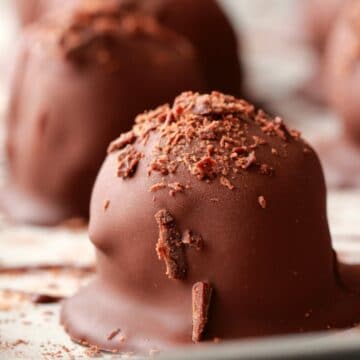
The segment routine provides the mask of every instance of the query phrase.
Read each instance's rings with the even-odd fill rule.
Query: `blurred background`
[[[319,52],[309,40],[308,28],[304,19],[303,0],[218,0],[231,20],[241,43],[241,58],[244,65],[246,96],[272,113],[282,116],[287,124],[300,130],[306,139],[317,148],[318,144],[340,134],[342,126],[340,119],[332,108],[326,104],[322,94],[317,93],[311,86],[321,63]],[[58,325],[56,316],[45,321],[37,309],[26,308],[34,322],[38,323],[41,335],[30,328],[23,327],[19,319],[19,307],[12,305],[17,298],[13,297],[2,305],[2,291],[10,289],[30,293],[35,290],[53,294],[70,295],[82,284],[88,280],[89,270],[94,264],[94,254],[89,242],[85,228],[66,228],[56,227],[51,229],[27,225],[10,224],[0,217],[0,271],[0,306],[0,341],[2,334],[6,334],[6,341],[17,341],[20,332],[34,344],[29,353],[36,358],[37,347],[50,339],[57,338],[59,346],[54,345],[54,349],[60,349],[62,344],[73,347]],[[360,193],[358,187],[345,188],[329,188],[328,205],[330,225],[335,247],[342,258],[351,262],[358,262],[360,258],[360,230],[358,225],[360,218]],[[6,110],[9,96],[9,87],[19,36],[23,32],[12,0],[0,0],[0,184],[6,177],[4,146]],[[43,271],[30,274],[21,274],[11,271],[18,268],[61,265],[65,263],[85,269],[83,273],[70,274],[59,271],[55,274]],[[16,358],[14,349],[7,349],[6,358]],[[46,335],[47,328],[52,330]],[[7,312],[2,312],[1,305]]]

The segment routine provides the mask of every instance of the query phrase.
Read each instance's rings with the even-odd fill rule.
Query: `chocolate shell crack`
[[[155,214],[155,218],[158,224],[159,230],[159,236],[156,248],[159,260],[164,260],[166,267],[166,275],[171,279],[185,279],[187,270],[184,247],[182,241],[182,237],[180,232],[177,227],[175,220],[169,211],[165,209],[162,209]]]
[[[208,283],[204,282],[198,282],[193,285],[192,290],[192,342],[196,343],[202,340],[205,329],[208,321],[209,311],[213,289]]]

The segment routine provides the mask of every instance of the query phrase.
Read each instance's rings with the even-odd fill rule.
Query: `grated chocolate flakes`
[[[208,315],[211,301],[212,293],[212,287],[208,283],[204,282],[198,282],[193,285],[192,292],[192,341],[196,343],[201,341],[202,337],[208,321]]]
[[[162,209],[155,214],[155,218],[158,224],[159,230],[159,236],[156,248],[159,259],[164,261],[166,266],[166,275],[171,279],[184,279],[186,275],[186,264],[184,248],[181,234],[177,227],[175,220],[168,210]]]

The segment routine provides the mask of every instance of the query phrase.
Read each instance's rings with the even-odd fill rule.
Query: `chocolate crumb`
[[[120,153],[118,157],[118,166],[117,173],[118,177],[120,177],[124,179],[131,177],[134,175],[137,168],[139,162],[143,157],[144,155],[136,150],[132,145],[127,145]]]
[[[230,180],[223,176],[221,176],[220,179],[221,186],[222,185],[226,187],[230,190],[233,190],[235,188],[233,184],[230,181]]]
[[[28,345],[29,343],[28,341],[21,339],[16,340],[14,343],[12,343],[13,348],[14,347],[15,347],[19,345]]]
[[[217,165],[216,161],[212,158],[208,156],[205,156],[199,161],[195,164],[195,167],[193,171],[196,176],[201,180],[208,179],[213,179],[216,177],[217,173],[217,168],[216,170]]]
[[[208,316],[211,299],[212,293],[212,287],[208,283],[204,282],[198,282],[193,285],[192,292],[192,325],[193,323],[192,332],[192,341],[196,343],[202,340],[203,334],[208,321]]]
[[[121,329],[119,328],[111,332],[107,338],[108,341],[110,341],[118,335],[121,331]]]
[[[184,249],[180,233],[177,227],[175,220],[168,210],[163,209],[154,214],[159,227],[159,237],[156,247],[159,260],[164,260],[166,267],[166,275],[171,279],[184,279],[186,275],[186,265]]]
[[[33,294],[31,297],[31,301],[35,304],[50,304],[59,302],[64,299],[63,298],[62,296],[57,296],[45,294]]]
[[[185,188],[183,185],[178,182],[176,182],[168,184],[168,186],[170,189],[169,194],[170,196],[174,196],[178,193],[180,193],[184,192]]]
[[[105,212],[109,207],[110,205],[110,201],[108,200],[107,199],[104,203],[104,206],[103,207]]]
[[[163,189],[167,187],[166,183],[164,182],[160,182],[155,184],[154,184],[149,188],[149,192],[156,192]]]
[[[183,244],[196,248],[197,250],[201,250],[203,247],[204,243],[203,239],[201,235],[197,234],[190,230],[186,230],[184,233],[182,240]]]
[[[254,106],[244,101],[215,91],[210,94],[203,95],[191,92],[185,92],[175,99],[173,106],[164,105],[154,110],[139,115],[136,119],[136,123],[132,131],[116,141],[111,148],[116,149],[123,147],[122,151],[129,152],[133,147],[134,143],[146,143],[152,132],[156,132],[157,139],[154,145],[148,167],[148,177],[157,172],[164,176],[175,173],[179,167],[193,175],[199,180],[209,183],[218,178],[223,186],[233,190],[237,175],[246,171],[256,172],[262,175],[273,175],[275,171],[271,156],[268,164],[260,164],[261,158],[267,154],[279,155],[277,148],[281,149],[293,139],[302,141],[299,132],[287,129],[280,117],[272,117],[261,110],[255,110]],[[126,177],[132,174],[142,156],[133,153],[134,163],[124,155],[119,160],[120,176]],[[167,181],[163,181],[150,187],[149,191],[154,192],[165,188]],[[173,196],[184,190],[177,186],[173,189],[171,185],[167,185],[170,189],[169,193]],[[275,136],[279,139],[275,139],[276,149],[271,138]],[[261,153],[257,153],[260,146],[262,146]],[[131,166],[126,166],[129,161]]]
[[[85,350],[85,354],[90,357],[93,357],[100,354],[100,349],[99,347],[95,345],[91,345],[88,349]]]
[[[259,196],[258,198],[258,202],[260,206],[264,209],[267,207],[267,204],[266,200],[264,196]]]
[[[269,176],[273,176],[275,172],[274,168],[273,168],[270,166],[266,164],[261,164],[260,167],[260,174]]]
[[[129,131],[129,132],[122,134],[119,138],[115,140],[109,145],[107,153],[109,154],[113,152],[121,150],[128,145],[130,145],[134,143],[136,139],[136,136],[134,132],[133,131]]]

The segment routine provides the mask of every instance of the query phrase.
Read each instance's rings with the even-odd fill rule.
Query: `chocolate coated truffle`
[[[203,70],[205,74],[209,91],[216,90],[231,94],[239,94],[241,90],[242,75],[239,57],[238,40],[232,27],[226,16],[215,0],[97,0],[64,0],[42,0],[38,0],[35,7],[39,9],[36,13],[44,13],[61,9],[65,6],[72,7],[102,3],[108,3],[130,12],[139,11],[154,17],[163,25],[187,38],[197,48]]]
[[[339,186],[360,186],[360,72],[359,68],[360,62],[360,5],[358,1],[348,1],[346,6],[341,13],[329,41],[326,53],[326,64],[325,69],[329,103],[339,116],[343,127],[343,134],[339,133],[338,137],[318,146],[325,168],[327,181],[330,185]]]
[[[340,9],[347,0],[301,0],[300,2],[304,12],[304,21],[309,41],[316,50],[322,53],[324,51],[331,29],[335,22]]]
[[[13,0],[13,2],[17,11],[19,19],[22,25],[27,25],[39,20],[45,15],[50,12],[54,10],[59,9],[63,10],[65,5],[67,7],[72,7],[77,4],[78,0]]]
[[[172,107],[166,105],[137,117],[134,129],[112,142],[93,191],[91,205],[90,238],[97,248],[98,274],[93,282],[63,304],[62,322],[73,339],[105,349],[124,351],[145,351],[152,348],[163,348],[194,342],[319,330],[351,326],[360,319],[360,298],[346,289],[339,275],[335,253],[332,249],[326,214],[326,192],[320,163],[315,153],[301,138],[298,132],[288,130],[280,118],[273,118],[244,101],[215,92],[209,96],[189,92],[177,97]]]
[[[135,115],[156,104],[167,102],[180,91],[197,88],[204,89],[203,78],[194,49],[185,39],[158,24],[154,19],[141,15],[122,13],[119,9],[104,7],[89,9],[85,8],[74,13],[69,17],[56,17],[33,27],[25,32],[12,91],[8,119],[7,151],[13,191],[3,194],[3,204],[10,215],[21,220],[42,223],[53,223],[70,216],[87,216],[90,194],[96,174],[105,156],[108,143],[122,132],[130,128]]]

